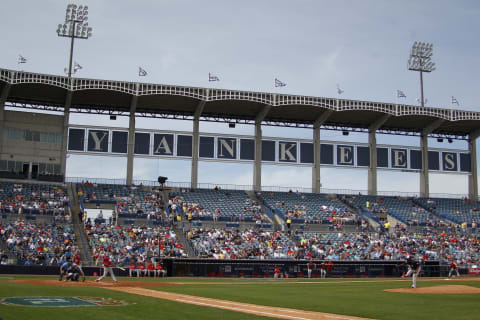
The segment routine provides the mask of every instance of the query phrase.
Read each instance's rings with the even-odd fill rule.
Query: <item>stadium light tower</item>
[[[66,9],[66,15],[64,24],[58,24],[57,32],[58,36],[63,37],[67,37],[71,38],[71,42],[69,62],[68,77],[71,78],[72,74],[72,65],[74,42],[74,38],[81,39],[87,39],[92,36],[92,28],[88,26],[88,6],[78,6],[74,4],[69,4]]]
[[[435,63],[430,60],[433,55],[433,44],[415,41],[412,47],[410,56],[408,62],[408,69],[414,71],[420,71],[421,102],[421,106],[424,107],[425,102],[424,98],[423,85],[423,72],[431,72],[435,70]]]

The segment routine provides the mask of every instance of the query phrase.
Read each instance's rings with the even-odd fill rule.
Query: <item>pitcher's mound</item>
[[[441,286],[426,287],[416,288],[408,288],[386,289],[382,291],[395,292],[405,293],[426,294],[480,294],[480,288],[462,285],[443,285]]]

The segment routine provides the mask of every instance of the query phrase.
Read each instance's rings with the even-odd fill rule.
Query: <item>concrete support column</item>
[[[255,126],[255,154],[254,158],[253,177],[253,187],[254,191],[261,191],[262,157],[262,132],[261,123],[256,123]]]
[[[65,181],[66,173],[66,165],[68,142],[68,134],[69,122],[70,110],[72,99],[72,95],[73,95],[72,91],[68,90],[67,93],[65,101],[64,110],[63,133],[62,141],[61,162],[61,169],[60,171],[63,176]]]
[[[368,138],[369,150],[369,156],[370,160],[368,172],[368,195],[377,195],[378,190],[377,185],[377,152],[376,131],[390,118],[390,114],[385,114],[369,126],[369,134]]]
[[[126,181],[127,185],[132,185],[133,181],[134,155],[135,139],[136,117],[135,117],[137,101],[138,101],[138,96],[133,96],[132,99],[130,108],[129,121],[128,141],[127,148],[127,166]]]
[[[470,155],[471,169],[471,173],[468,178],[469,186],[469,198],[473,200],[477,200],[478,198],[478,183],[477,166],[476,143],[476,137],[470,137],[468,142]]]
[[[192,153],[192,157],[191,180],[191,189],[196,189],[198,186],[198,172],[199,150],[199,129],[200,117],[205,107],[206,101],[201,101],[198,105],[195,111],[193,123],[193,130]],[[207,91],[207,97],[208,95],[208,89]]]
[[[255,145],[253,171],[253,187],[254,191],[261,191],[262,169],[262,131],[261,124],[270,110],[272,106],[267,104],[257,115],[255,121]],[[276,96],[274,96],[274,100],[276,100]]]
[[[420,172],[420,196],[423,197],[428,198],[429,196],[429,178],[428,155],[428,136],[427,134],[423,134],[421,135],[420,146],[422,154],[422,168]]]
[[[3,153],[3,142],[2,140],[6,138],[4,137],[3,136],[3,132],[5,117],[5,103],[8,97],[11,85],[8,82],[4,87],[1,93],[0,98],[0,149],[0,154]]]
[[[422,168],[420,172],[420,196],[428,198],[429,196],[429,177],[428,154],[428,135],[438,128],[444,121],[443,119],[437,119],[425,128],[423,129],[421,133],[420,146],[422,154]]]
[[[376,139],[376,131],[370,129],[368,138],[369,150],[369,154],[370,162],[368,172],[368,194],[376,196],[378,191],[377,188],[377,157],[376,144],[377,146]]]
[[[194,119],[193,122],[193,127],[192,156],[191,182],[191,188],[193,189],[197,188],[198,184],[198,170],[199,148],[199,119]]]
[[[320,136],[320,128],[325,122],[328,118],[333,112],[332,110],[327,110],[322,113],[314,122],[313,136],[314,157],[313,161],[314,161],[312,169],[312,193],[320,193],[321,186],[320,169],[320,156],[321,151]]]
[[[312,171],[312,192],[315,193],[320,193],[321,186],[320,169],[320,126],[314,126],[313,133],[313,149],[314,155]]]

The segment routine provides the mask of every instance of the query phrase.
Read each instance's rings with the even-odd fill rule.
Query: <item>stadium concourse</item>
[[[294,192],[250,192],[219,189],[169,189],[140,185],[134,186],[92,183],[42,184],[5,180],[0,183],[1,202],[0,243],[2,265],[44,266],[59,265],[79,251],[84,266],[99,266],[102,256],[109,255],[116,266],[146,270],[150,264],[156,267],[165,259],[265,260],[284,261],[330,260],[338,262],[347,261],[400,261],[410,256],[428,261],[437,261],[445,267],[454,262],[464,270],[479,265],[480,259],[477,222],[480,203],[467,199],[432,199],[329,194],[306,194]],[[113,208],[113,218],[83,219],[88,208]]]

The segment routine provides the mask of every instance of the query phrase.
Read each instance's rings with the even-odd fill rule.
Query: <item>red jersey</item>
[[[102,262],[104,267],[111,267],[112,265],[112,264],[109,257],[108,256],[104,256],[103,259],[103,261]]]
[[[279,267],[275,267],[275,269],[274,273],[277,274],[280,272]]]
[[[453,262],[450,264],[450,268],[456,269],[457,267],[457,265]]]
[[[146,267],[142,264],[138,264],[140,265],[137,265],[137,269],[144,270],[145,268]]]
[[[307,263],[307,266],[308,270],[311,270],[316,267],[316,264],[313,262],[311,261]]]
[[[74,258],[74,263],[78,265],[82,264],[81,263],[81,259],[79,255],[75,255]]]
[[[154,270],[155,270],[155,268],[153,264],[149,264],[147,267],[147,269],[151,271]]]
[[[161,264],[157,264],[156,269],[159,270],[163,270],[163,266]]]

